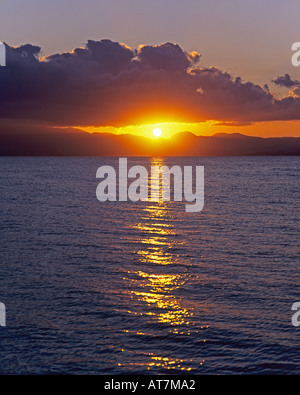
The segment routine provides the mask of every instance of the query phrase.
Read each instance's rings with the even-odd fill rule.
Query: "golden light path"
[[[160,191],[157,191],[156,201],[142,207],[141,222],[130,225],[132,229],[138,231],[141,235],[136,253],[141,266],[136,270],[130,271],[124,280],[129,281],[127,294],[132,300],[132,307],[128,312],[131,316],[146,315],[154,325],[163,325],[175,336],[190,336],[193,325],[192,321],[194,308],[177,296],[177,292],[191,277],[187,268],[183,269],[179,264],[180,270],[173,264],[180,263],[180,259],[172,250],[183,245],[185,241],[176,240],[176,230],[174,226],[175,219],[169,206],[171,202],[163,202],[160,196]],[[146,365],[148,370],[157,367],[169,370],[191,371],[194,360],[173,357],[169,355],[161,355],[154,352],[148,354],[149,361]],[[151,165],[163,166],[163,159],[152,159]],[[145,336],[151,336],[151,333],[145,333],[141,330],[134,335]],[[132,362],[131,365],[146,366],[141,362]],[[204,360],[197,363],[202,366]]]

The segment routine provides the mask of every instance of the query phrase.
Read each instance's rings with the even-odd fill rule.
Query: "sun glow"
[[[153,135],[157,137],[160,137],[162,133],[162,130],[159,128],[155,128],[153,131]]]
[[[158,141],[160,137],[161,138],[167,139],[181,132],[189,131],[195,134],[209,134],[213,134],[217,132],[215,127],[208,133],[206,129],[208,127],[207,124],[201,123],[187,123],[165,122],[162,123],[145,123],[138,125],[130,125],[117,127],[111,126],[75,126],[75,128],[85,131],[89,133],[94,133],[117,134],[117,135],[124,134],[129,134],[151,138]],[[153,133],[155,129],[161,129],[161,135],[157,136]]]

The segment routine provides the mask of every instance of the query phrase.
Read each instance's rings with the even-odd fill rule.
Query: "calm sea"
[[[205,207],[201,213],[185,213],[185,202],[114,202],[100,203],[96,198],[96,169],[103,165],[117,166],[119,158],[62,158],[0,157],[0,226],[1,234],[0,257],[0,302],[5,303],[7,326],[0,328],[0,374],[7,374],[220,374],[300,374],[300,328],[292,326],[292,304],[300,300],[299,265],[300,261],[299,222],[300,195],[299,172],[299,157],[173,158],[129,158],[129,165],[143,165],[148,168],[152,164],[205,166]]]

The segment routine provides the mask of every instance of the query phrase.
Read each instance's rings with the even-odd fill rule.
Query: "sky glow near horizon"
[[[293,80],[300,80],[300,68],[293,67],[291,63],[291,46],[293,42],[300,41],[299,30],[300,0],[258,0],[243,2],[236,0],[188,0],[184,2],[175,0],[106,0],[102,1],[90,0],[83,1],[75,0],[29,0],[25,2],[20,0],[1,0],[0,5],[0,40],[11,46],[19,46],[27,43],[40,46],[42,50],[41,55],[46,56],[58,53],[71,52],[73,48],[84,47],[88,40],[108,39],[124,43],[132,48],[137,48],[144,43],[151,46],[169,42],[178,44],[186,52],[198,51],[201,56],[199,64],[202,67],[217,67],[235,77],[239,76],[244,80],[261,85],[268,84],[270,91],[277,97],[288,96],[290,89],[273,84],[271,80],[288,73]],[[166,138],[178,131],[184,131],[188,123],[194,133],[214,134],[216,125],[220,127],[222,132],[243,132],[248,134],[281,135],[283,128],[291,135],[300,135],[298,122],[291,119],[286,122],[280,119],[277,123],[264,122],[248,124],[213,122],[193,122],[176,124],[171,120],[147,122],[152,133],[152,126],[166,124]],[[101,131],[106,126],[96,125],[94,127],[84,126],[83,130]],[[109,131],[115,132],[113,124]],[[174,127],[168,132],[172,123]]]

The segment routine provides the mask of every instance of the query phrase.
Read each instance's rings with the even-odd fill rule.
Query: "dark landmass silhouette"
[[[238,133],[232,134],[219,133],[212,136],[197,136],[189,132],[182,132],[168,139],[161,138],[157,140],[145,137],[128,134],[119,135],[104,133],[96,133],[90,134],[74,128],[66,129],[58,129],[48,128],[40,132],[28,130],[24,131],[0,130],[0,156],[7,156],[124,156],[244,156],[259,156],[300,155],[300,138],[294,137],[282,137],[270,138],[252,137]]]

